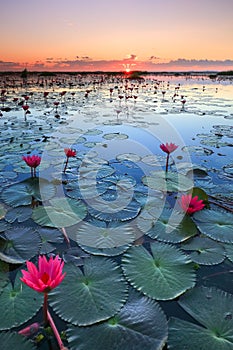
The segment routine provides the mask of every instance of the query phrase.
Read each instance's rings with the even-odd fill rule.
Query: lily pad
[[[198,324],[196,324],[175,318],[171,318],[169,325],[169,330],[168,347],[175,350],[179,349],[200,350],[208,349],[229,350],[233,349],[233,322],[232,311],[233,295],[227,293],[221,290],[213,288],[201,287],[192,290],[184,295],[179,302],[180,306],[198,322]]]
[[[13,264],[18,264],[22,263],[36,255],[39,251],[41,243],[41,239],[37,232],[33,228],[27,227],[18,227],[10,229],[5,232],[5,238],[0,238],[0,259],[6,262]]]
[[[190,259],[178,249],[170,245],[157,242],[151,244],[151,255],[143,246],[137,246],[131,247],[124,255],[122,261],[123,270],[126,277],[135,289],[136,288],[146,295],[157,300],[168,300],[173,299],[185,292],[187,289],[192,288],[195,284],[195,274]]]
[[[212,210],[205,210],[194,213],[193,218],[198,228],[202,233],[215,240],[222,242],[229,243],[233,243],[233,222],[231,213],[223,212]]]
[[[91,215],[95,218],[101,220],[103,220],[109,222],[114,221],[118,221],[118,220],[123,222],[134,218],[138,215],[141,209],[140,205],[137,201],[133,200],[128,203],[125,207],[123,206],[124,202],[125,199],[126,203],[129,199],[127,198],[127,194],[126,192],[126,197],[120,198],[119,200],[109,201],[101,199],[95,199],[95,207],[89,207],[88,210]],[[98,207],[98,210],[94,208]]]
[[[122,224],[115,224],[113,223],[108,225],[107,226],[105,222],[97,220],[93,220],[90,222],[83,222],[78,228],[75,241],[76,240],[79,245],[83,246],[83,245],[100,249],[107,248],[113,248],[120,247],[124,245],[130,245],[135,239],[135,235],[133,230],[131,226],[126,224],[122,225]]]
[[[125,160],[137,163],[138,162],[142,159],[141,158],[139,155],[132,153],[126,153],[118,155],[117,154],[116,159],[120,162],[125,161]]]
[[[23,336],[15,332],[1,332],[0,335],[0,342],[2,349],[7,350],[17,349],[18,350],[36,350],[36,348],[30,340],[28,340]]]
[[[1,196],[4,202],[9,205],[13,207],[24,206],[31,205],[33,199],[40,201],[47,200],[51,198],[55,195],[56,191],[56,187],[46,179],[38,178],[30,178],[23,181],[9,186],[3,189]]]
[[[67,264],[65,270],[67,274],[66,277],[60,286],[52,291],[49,296],[50,304],[55,312],[63,319],[75,325],[90,325],[100,321],[106,320],[114,315],[120,310],[127,298],[127,285],[123,277],[120,269],[115,262],[106,259],[101,257],[91,257],[85,259],[85,260],[82,270],[74,265]],[[64,303],[64,294],[66,296],[66,300]]]
[[[1,316],[0,323],[0,330],[7,330],[13,327],[17,327],[24,323],[30,319],[35,315],[42,305],[43,299],[41,294],[37,293],[33,290],[24,284],[19,280],[19,274],[15,278],[14,288],[10,281],[3,289],[0,295],[0,312]]]
[[[56,248],[56,244],[62,243],[64,241],[64,237],[62,233],[62,232],[57,229],[49,228],[37,228],[37,231],[41,239],[40,255],[41,254],[47,254],[55,250]]]
[[[61,197],[62,198],[55,198],[50,201],[51,206],[41,206],[34,209],[32,217],[35,222],[40,225],[43,226],[55,227],[60,228],[70,226],[76,224],[85,218],[87,212],[86,207],[81,201],[76,201],[69,198],[65,198]]]
[[[130,246],[128,245],[124,245],[119,247],[113,248],[97,248],[91,247],[84,245],[80,244],[80,246],[84,251],[93,255],[109,257],[118,256],[120,255],[129,249]]]
[[[143,212],[137,219],[137,225],[141,231],[153,239],[157,239],[161,241],[173,243],[178,243],[184,241],[197,234],[197,229],[191,218],[175,210],[165,208],[162,213],[158,212],[155,208],[147,211],[147,215],[143,215]]]
[[[99,350],[112,350],[110,349],[119,350],[140,350],[144,349],[149,350],[161,350],[166,342],[167,336],[167,323],[165,315],[160,307],[158,303],[144,296],[141,296],[133,292],[132,295],[119,313],[105,322],[88,327],[70,327],[67,331],[69,345],[71,350],[79,349],[82,350],[88,350],[92,349]]]
[[[193,261],[198,264],[203,265],[215,265],[220,263],[224,261],[225,257],[225,252],[224,247],[220,244],[206,237],[194,237],[191,241],[182,245],[181,248],[186,251],[190,251],[189,255],[192,260]]]
[[[128,137],[128,135],[121,133],[107,133],[106,135],[105,133],[102,137],[107,140],[120,140],[127,139]]]
[[[228,259],[232,262],[233,262],[233,245],[231,244],[225,244],[224,246],[226,251],[226,255]]]
[[[23,206],[19,207],[13,208],[12,209],[8,211],[5,217],[5,220],[10,223],[12,223],[16,221],[19,223],[23,222],[27,220],[31,217],[32,213],[32,208]]]
[[[193,181],[189,178],[182,174],[175,172],[168,172],[166,175],[166,172],[162,171],[152,171],[149,176],[143,176],[142,178],[142,182],[147,186],[153,189],[163,191],[173,192],[186,191],[190,190],[193,186]]]

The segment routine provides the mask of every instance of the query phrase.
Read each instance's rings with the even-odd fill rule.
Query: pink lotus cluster
[[[203,200],[199,200],[198,197],[199,196],[192,197],[191,193],[187,195],[182,195],[180,202],[180,205],[183,210],[188,214],[190,215],[194,213],[195,212],[202,210],[205,206],[205,205],[203,202]]]
[[[160,148],[166,153],[169,154],[176,150],[178,147],[178,146],[173,143],[167,143],[165,144],[160,144]]]
[[[32,262],[28,261],[26,263],[28,271],[22,270],[23,277],[19,279],[23,282],[28,286],[38,292],[43,293],[47,293],[59,285],[63,280],[66,274],[66,273],[62,274],[62,270],[65,263],[60,259],[58,255],[54,258],[51,256],[48,262],[46,258],[43,254],[43,256],[39,256],[38,269]]]
[[[32,177],[37,175],[36,174],[35,169],[40,165],[41,161],[41,157],[37,155],[31,155],[33,156],[28,155],[30,156],[23,156],[22,158],[25,162],[31,169],[31,173]]]

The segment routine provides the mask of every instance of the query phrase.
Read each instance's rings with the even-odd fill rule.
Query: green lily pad
[[[23,181],[9,186],[3,189],[1,196],[4,202],[9,205],[13,207],[24,206],[31,205],[33,199],[40,201],[47,200],[51,198],[55,195],[56,191],[56,187],[51,183],[47,180],[42,178],[30,178]]]
[[[79,183],[75,182],[76,181],[70,182],[69,182],[65,188],[66,188],[66,193],[68,197],[75,199],[88,199],[98,196],[96,195],[101,195],[106,192],[106,183],[101,182],[100,184],[96,179],[90,179],[86,178],[88,179],[83,180]]]
[[[71,327],[67,330],[68,342],[71,350],[79,349],[82,350],[88,350],[92,349],[99,350],[112,350],[110,349],[119,350],[140,350],[144,349],[149,350],[161,350],[166,342],[167,336],[167,324],[166,317],[158,303],[144,296],[141,296],[133,292],[132,295],[124,306],[117,315],[109,319],[108,321],[88,327]]]
[[[67,274],[66,277],[60,286],[52,291],[49,296],[50,304],[55,312],[63,319],[75,325],[89,325],[108,319],[117,313],[123,305],[127,297],[127,285],[123,277],[120,269],[115,262],[106,259],[101,257],[91,257],[85,259],[82,270],[76,266],[67,264],[64,270],[65,270]],[[66,297],[66,301],[64,303],[64,296]]]
[[[131,245],[135,239],[135,235],[133,230],[131,226],[126,224],[122,225],[123,224],[117,224],[111,223],[107,226],[105,222],[98,220],[93,220],[90,222],[83,222],[79,227],[77,231],[75,239],[80,246],[87,246],[97,248],[99,249],[120,247],[124,245]]]
[[[64,237],[61,231],[57,229],[49,228],[37,228],[37,231],[41,239],[40,254],[47,254],[55,250],[56,248],[56,244],[62,243],[64,241]]]
[[[12,223],[16,221],[19,223],[23,222],[27,220],[31,217],[32,213],[32,208],[23,206],[19,207],[13,208],[12,209],[8,211],[5,217],[5,220],[10,223]]]
[[[132,153],[126,153],[118,155],[117,154],[116,159],[120,162],[125,161],[125,160],[137,163],[138,162],[142,159],[141,158],[139,155]]]
[[[107,140],[120,140],[127,139],[128,137],[128,135],[121,133],[107,133],[106,135],[105,133],[102,137]]]
[[[5,332],[0,332],[0,342],[2,349],[7,350],[17,349],[18,350],[36,350],[36,348],[31,341],[27,339],[23,336],[15,332],[7,332],[3,331]]]
[[[233,243],[233,222],[231,213],[221,212],[213,210],[205,210],[194,213],[193,218],[198,228],[202,233],[215,240],[222,242],[229,243]]]
[[[233,245],[231,244],[225,244],[224,247],[226,251],[226,255],[228,259],[232,262],[233,262]]]
[[[85,218],[87,211],[86,206],[80,201],[76,201],[69,198],[65,198],[61,197],[62,198],[55,198],[50,200],[50,206],[40,206],[34,209],[32,217],[34,221],[38,224],[42,226],[56,227],[59,228],[71,226],[81,221]]]
[[[157,239],[164,242],[177,243],[184,241],[197,234],[197,229],[191,218],[187,216],[180,212],[170,209],[165,208],[162,213],[158,212],[155,208],[147,211],[147,215],[143,215],[143,211],[137,219],[137,225],[141,231],[153,239]]]
[[[111,248],[97,248],[91,247],[84,245],[80,244],[80,246],[84,251],[93,255],[111,257],[120,255],[129,249],[130,245],[124,245],[119,247]]]
[[[84,135],[94,136],[99,135],[103,133],[103,131],[98,129],[89,129],[83,132]]]
[[[182,174],[175,172],[168,172],[167,174],[163,171],[152,171],[149,176],[143,176],[142,178],[142,182],[147,186],[153,189],[164,191],[173,192],[186,191],[190,190],[193,186],[193,181],[189,178]]]
[[[122,261],[122,265],[124,273],[127,279],[131,283],[133,287],[139,290],[146,295],[157,300],[166,300],[173,299],[195,285],[195,274],[190,259],[178,249],[173,246],[166,244],[157,242],[151,244],[151,255],[143,246],[135,246],[130,248],[124,255]]]
[[[233,349],[233,322],[232,311],[233,295],[227,293],[221,290],[213,288],[201,287],[192,290],[184,295],[179,302],[180,306],[198,322],[198,324],[196,324],[175,318],[171,318],[169,325],[168,347],[175,350],[179,349],[200,350],[208,349],[229,350]]]
[[[5,238],[0,238],[0,259],[6,262],[13,264],[18,264],[22,263],[36,255],[39,251],[41,243],[41,239],[37,232],[33,228],[27,227],[18,227],[10,229],[5,232]]]
[[[0,312],[1,316],[0,323],[0,330],[7,330],[13,327],[17,327],[24,323],[30,319],[35,315],[42,305],[43,299],[41,294],[37,293],[33,290],[24,284],[19,280],[19,275],[18,273],[13,287],[10,281],[3,289],[0,295]]]
[[[128,201],[127,194],[126,192],[126,197],[123,197],[123,200],[119,195],[119,200],[112,200],[114,201],[109,200],[109,201],[101,199],[95,199],[95,208],[91,207],[88,208],[88,212],[95,218],[99,220],[102,220],[110,222],[113,221],[118,221],[118,220],[123,222],[134,218],[138,215],[141,209],[140,205],[137,201],[133,200],[128,204],[124,207],[122,204],[124,203],[124,198],[127,202],[127,199]],[[99,209],[94,209],[97,207]]]
[[[205,237],[195,237],[190,241],[192,242],[184,243],[181,247],[182,249],[186,251],[190,251],[189,255],[192,260],[193,261],[198,264],[203,265],[215,265],[220,263],[224,261],[225,257],[225,251],[223,246],[209,238]]]

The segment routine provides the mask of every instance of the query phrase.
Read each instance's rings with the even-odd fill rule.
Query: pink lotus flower
[[[173,143],[167,143],[165,144],[161,144],[160,147],[165,153],[169,154],[176,150],[178,147],[178,146]]]
[[[36,155],[31,155],[33,156],[28,155],[30,156],[23,156],[22,158],[25,162],[31,169],[31,177],[36,176],[36,167],[40,165],[41,159],[41,157]]]
[[[179,147],[173,143],[167,143],[165,144],[160,144],[161,151],[162,149],[166,154],[167,152],[166,166],[165,170],[167,174],[168,169],[169,161],[170,152],[171,153],[177,149]]]
[[[22,158],[26,163],[29,167],[34,168],[35,168],[40,165],[41,159],[41,157],[36,155],[31,155],[33,156],[28,155],[30,156],[23,156]]]
[[[51,256],[47,262],[45,255],[39,257],[38,269],[32,262],[28,261],[26,263],[28,271],[22,270],[23,277],[19,279],[28,286],[38,292],[43,293],[47,293],[58,286],[63,280],[66,274],[66,273],[62,274],[62,270],[65,263],[60,259],[58,255],[54,258]]]
[[[190,215],[194,213],[195,212],[202,210],[205,206],[205,205],[203,202],[203,200],[199,200],[198,197],[199,196],[196,196],[192,198],[192,195],[190,194],[186,195],[182,195],[181,199],[179,203],[182,208],[186,213]]]
[[[74,150],[70,148],[65,148],[64,151],[67,157],[75,157],[76,155],[76,150]]]
[[[66,157],[66,161],[63,172],[65,173],[68,165],[69,158],[71,157],[75,157],[76,155],[76,150],[74,150],[70,148],[65,148],[64,151],[66,155],[67,159]]]

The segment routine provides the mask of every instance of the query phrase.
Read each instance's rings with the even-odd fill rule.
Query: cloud
[[[125,61],[132,61],[137,60],[137,55],[133,54],[128,54],[124,60]]]
[[[160,58],[153,55],[151,56],[150,56],[149,60],[159,60]]]
[[[214,70],[218,71],[225,70],[229,70],[233,69],[233,60],[228,59],[226,60],[214,60],[200,59],[202,60],[179,58],[176,60],[172,60],[165,62],[163,62],[155,56],[151,56],[146,60],[139,60],[135,54],[130,54],[126,58],[115,60],[95,60],[88,56],[78,56],[73,60],[57,58],[58,59],[48,58],[43,62],[38,60],[33,63],[24,63],[0,61],[0,71],[22,71],[26,66],[28,70],[35,71],[47,70],[52,71],[106,71],[119,71],[127,69],[144,70],[153,72],[160,71],[201,71]]]

